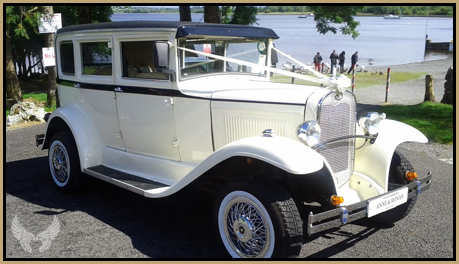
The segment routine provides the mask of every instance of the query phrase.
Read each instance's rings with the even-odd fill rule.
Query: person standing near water
[[[314,60],[313,61],[315,66],[315,70],[318,71],[320,70],[320,65],[323,59],[320,54],[320,52],[316,52],[318,53],[314,56]]]
[[[338,55],[334,49],[330,56],[331,62],[331,68],[330,73],[333,74],[336,69],[338,57]]]
[[[339,56],[339,63],[340,69],[340,73],[344,73],[344,69],[345,57],[345,51],[342,51]]]
[[[348,72],[348,76],[349,75],[351,71],[355,68],[356,64],[358,61],[358,51],[356,51],[351,57],[351,62],[352,64]]]

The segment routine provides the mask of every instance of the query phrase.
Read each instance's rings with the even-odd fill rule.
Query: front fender
[[[179,182],[177,188],[182,188],[203,174],[210,169],[216,166],[220,163],[232,157],[247,157],[257,159],[268,163],[294,175],[304,175],[319,171],[326,165],[325,169],[331,171],[328,164],[320,154],[300,142],[289,138],[277,136],[270,137],[268,136],[257,136],[246,138],[232,142],[219,149],[203,161],[197,166]]]
[[[44,147],[47,147],[56,130],[56,126],[63,121],[70,128],[76,143],[80,160],[80,166],[82,170],[86,168],[102,164],[102,150],[103,146],[100,136],[87,115],[77,104],[69,104],[65,106],[57,108],[50,116],[44,142]]]
[[[387,191],[388,185],[388,176],[391,160],[396,147],[403,142],[414,142],[427,143],[428,141],[426,137],[418,130],[408,125],[397,121],[385,119],[381,121],[378,136],[374,144],[367,142],[365,144],[365,139],[356,139],[355,166],[355,171],[368,176]],[[361,129],[357,127],[357,131],[361,131]],[[364,145],[362,148],[358,147]]]

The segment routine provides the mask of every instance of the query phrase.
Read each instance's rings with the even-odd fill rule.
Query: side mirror
[[[170,50],[168,42],[162,41],[156,41],[154,45],[154,62],[156,67],[162,69],[168,69],[169,67],[169,50]]]

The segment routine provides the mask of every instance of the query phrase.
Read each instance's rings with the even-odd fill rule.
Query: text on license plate
[[[367,210],[368,217],[371,217],[391,209],[396,207],[407,202],[408,192],[408,187],[405,187],[389,192],[386,194],[368,201]]]

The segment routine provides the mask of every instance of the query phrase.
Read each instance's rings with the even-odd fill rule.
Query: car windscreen
[[[186,49],[186,50],[179,49],[180,71],[181,76],[184,80],[189,77],[196,77],[211,74],[248,74],[260,76],[265,76],[267,72],[263,69],[254,65],[266,66],[266,46],[267,40],[230,39],[225,40],[217,39],[207,38],[195,40],[186,39],[179,41],[179,47]],[[250,66],[244,65],[244,61],[250,63]],[[227,58],[231,59],[230,62]]]

